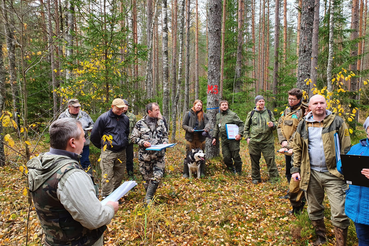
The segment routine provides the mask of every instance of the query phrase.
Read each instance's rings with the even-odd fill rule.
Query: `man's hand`
[[[216,145],[216,140],[215,137],[212,141],[212,145]]]
[[[247,138],[247,142],[249,145],[250,139],[250,138]]]
[[[281,146],[282,148],[287,146],[287,141],[282,141]]]
[[[109,201],[105,204],[112,206],[114,209],[114,213],[116,213],[117,212],[119,207],[119,203],[117,202]]]
[[[144,143],[144,147],[147,147],[145,148],[151,147],[151,143],[146,141]]]
[[[288,152],[291,156],[293,152],[293,149],[289,149]]]
[[[242,138],[241,137],[238,133],[235,137],[235,140],[238,141]]]
[[[369,179],[369,169],[362,169],[361,173],[368,179]]]
[[[268,127],[273,127],[274,125],[274,123],[273,122],[269,122],[267,123]]]
[[[292,173],[292,178],[294,181],[298,181],[301,180],[300,174],[298,173],[294,173],[293,175]]]

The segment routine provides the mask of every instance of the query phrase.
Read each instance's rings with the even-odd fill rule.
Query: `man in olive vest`
[[[118,203],[109,201],[104,207],[97,198],[93,182],[91,178],[80,166],[78,162],[85,142],[84,131],[80,122],[71,118],[65,118],[54,121],[49,129],[50,137],[50,151],[32,159],[27,163],[28,171],[29,189],[45,236],[43,245],[103,245],[103,234],[114,215],[118,209]]]

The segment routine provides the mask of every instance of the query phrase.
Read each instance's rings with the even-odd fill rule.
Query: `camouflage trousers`
[[[253,142],[252,139],[249,143],[249,152],[251,160],[252,168],[252,180],[256,180],[261,181],[260,168],[260,162],[261,154],[263,154],[268,170],[270,179],[274,179],[279,177],[278,169],[277,169],[275,161],[275,152],[274,143],[261,143]]]
[[[150,181],[150,180],[154,180],[160,182],[164,174],[165,170],[165,159],[164,157],[160,157],[160,158],[149,161],[144,161],[140,160],[139,163],[139,170],[141,174],[144,181],[144,185],[146,189]]]
[[[114,152],[110,150],[101,151],[100,159],[100,165],[102,172],[101,184],[102,192],[102,197],[106,197],[111,193],[117,188],[119,187],[123,179],[126,166],[126,150],[124,149],[119,152]]]
[[[240,149],[240,141],[232,140],[227,140],[223,141],[224,140],[221,141],[222,153],[224,162],[229,170],[232,171],[236,171],[237,173],[241,173],[242,171],[242,161],[239,153]]]

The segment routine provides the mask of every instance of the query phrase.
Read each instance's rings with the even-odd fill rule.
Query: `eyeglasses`
[[[288,98],[289,101],[297,101],[297,99],[293,98]]]

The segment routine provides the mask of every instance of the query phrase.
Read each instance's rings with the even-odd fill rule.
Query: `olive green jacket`
[[[245,139],[251,138],[253,142],[262,143],[274,143],[274,139],[273,132],[277,127],[277,123],[275,118],[273,114],[269,115],[268,111],[265,107],[264,109],[259,111],[254,109],[255,111],[251,119],[251,115],[252,111],[249,112],[246,119],[245,124],[245,128],[244,133]],[[269,122],[272,121],[273,123],[273,127],[269,127],[267,123]]]
[[[223,141],[227,139],[226,124],[234,124],[238,126],[239,128],[239,134],[242,138],[244,128],[244,124],[242,120],[240,119],[236,113],[228,109],[229,110],[223,111],[222,111],[216,115],[216,122],[213,133],[213,138],[217,138],[220,137]]]
[[[338,172],[336,168],[335,146],[334,139],[334,134],[338,133],[340,144],[340,153],[344,154],[348,152],[351,146],[351,142],[348,129],[343,119],[327,110],[327,117],[321,122],[323,125],[322,134],[322,138],[325,158],[328,171],[342,180],[344,176]],[[314,122],[312,119],[312,111],[298,125],[294,139],[293,158],[293,166],[291,169],[291,173],[300,173],[301,180],[300,181],[300,188],[305,191],[307,190],[309,184],[311,171],[310,164],[310,160],[308,148],[309,146],[309,134],[308,127],[314,127],[314,124],[319,124],[319,122]]]

